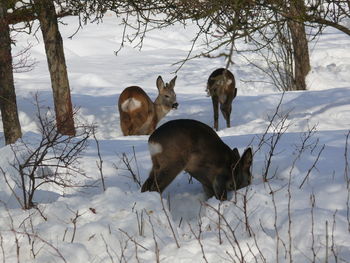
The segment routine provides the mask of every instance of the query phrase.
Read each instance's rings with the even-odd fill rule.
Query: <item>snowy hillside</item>
[[[166,190],[161,201],[158,193],[140,193],[140,187],[131,179],[131,175],[122,160],[124,154],[130,162],[131,168],[144,182],[152,165],[147,144],[148,136],[122,136],[116,104],[119,95],[126,86],[135,85],[142,86],[152,99],[156,97],[156,78],[160,74],[167,83],[172,78],[177,67],[172,64],[186,57],[196,27],[183,28],[179,26],[149,33],[141,51],[127,46],[115,57],[114,52],[119,48],[122,28],[113,17],[106,17],[103,24],[91,24],[82,29],[73,39],[68,39],[76,31],[76,19],[71,17],[63,20],[68,25],[60,25],[65,47],[73,104],[80,109],[79,116],[87,122],[98,126],[97,135],[107,189],[103,192],[100,179],[98,150],[94,139],[90,138],[88,147],[79,161],[85,172],[84,183],[95,185],[87,188],[71,188],[64,192],[54,186],[46,186],[39,190],[35,198],[39,209],[22,210],[2,176],[0,180],[0,262],[156,262],[157,258],[162,262],[291,262],[350,262],[350,201],[349,148],[346,140],[350,127],[350,38],[333,30],[328,30],[319,38],[310,44],[312,71],[308,77],[309,91],[280,93],[265,83],[267,77],[238,55],[230,69],[236,77],[238,94],[234,101],[231,118],[232,128],[226,128],[220,114],[218,135],[231,147],[237,147],[241,154],[246,147],[251,146],[255,152],[252,171],[254,178],[251,186],[229,194],[229,200],[221,203],[214,198],[206,200],[201,185],[196,181],[189,182],[188,175],[182,172]],[[37,93],[43,106],[52,106],[52,96],[43,43],[24,35],[17,35],[15,51],[26,45],[28,41],[34,45],[30,52],[38,63],[33,71],[15,75],[15,83],[24,141],[31,142],[40,139],[33,96]],[[224,65],[224,61],[201,58],[189,61],[177,74],[176,90],[179,107],[166,116],[161,122],[181,118],[197,119],[213,127],[211,99],[206,96],[205,88],[208,76],[215,69]],[[10,146],[4,146],[2,128],[0,124],[0,167],[12,177],[17,175],[9,163],[13,161],[13,153]],[[262,179],[271,156],[268,172],[268,183]],[[269,126],[280,102],[278,114]],[[268,154],[276,141],[273,155]]]

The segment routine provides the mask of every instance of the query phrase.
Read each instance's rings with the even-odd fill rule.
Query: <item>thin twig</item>
[[[117,229],[124,234],[134,243],[138,246],[147,251],[148,251],[148,249],[136,241],[135,238],[131,237],[127,232],[120,228]]]
[[[307,173],[305,177],[299,187],[299,189],[301,189],[309,175],[310,175],[311,171],[316,167],[316,163],[317,164],[320,157],[325,147],[325,145],[323,145],[317,156],[317,157],[314,162],[312,166],[309,168]]]
[[[3,259],[3,261],[1,262],[5,263],[5,257],[6,259],[4,247],[3,237],[1,233],[0,234],[0,245],[2,253]]]
[[[312,243],[311,248],[313,256],[312,262],[315,263],[316,261],[316,256],[317,256],[315,248],[315,236],[314,229],[315,225],[314,216],[315,200],[315,196],[313,193],[311,196],[310,194],[311,208],[311,231]]]
[[[71,221],[73,224],[73,232],[72,237],[70,242],[73,243],[73,240],[74,242],[77,226],[77,222],[78,218],[82,215],[78,213],[80,212],[77,210],[75,214],[75,217],[71,219]]]
[[[97,166],[99,170],[102,184],[103,190],[104,191],[106,191],[105,180],[104,181],[103,166],[103,158],[102,160],[100,149],[99,142],[96,136],[96,130],[95,132],[96,127],[94,127],[92,131],[92,134],[95,141],[96,142],[97,152],[99,160],[100,161],[96,161]]]
[[[108,244],[107,243],[103,235],[101,233],[100,235],[104,243],[106,252],[107,252],[107,256],[108,255],[111,262],[114,263],[113,257],[109,250]]]
[[[160,259],[159,248],[158,243],[156,239],[154,227],[152,222],[151,217],[148,213],[149,222],[151,226],[152,234],[155,246],[155,250],[156,262],[159,263],[160,263]]]
[[[208,263],[208,261],[206,257],[203,245],[201,240],[202,228],[202,223],[200,219],[199,220],[198,227],[199,225],[199,232],[197,236],[191,226],[191,224],[188,224],[191,232],[194,236],[198,242],[200,246],[202,254],[202,256],[205,262]]]
[[[162,207],[162,209],[165,215],[166,215],[167,221],[169,225],[174,239],[178,248],[180,248],[180,246],[176,236],[175,233],[174,229],[171,222],[170,218],[166,209],[162,195],[158,184],[157,176],[155,176],[155,180],[156,186],[158,190],[159,194]]]
[[[335,252],[336,248],[334,236],[334,232],[336,227],[336,216],[337,210],[336,210],[333,215],[333,222],[332,227],[331,242],[332,240],[331,249],[332,253],[334,257],[335,263],[339,262],[338,261],[338,256],[336,250]]]

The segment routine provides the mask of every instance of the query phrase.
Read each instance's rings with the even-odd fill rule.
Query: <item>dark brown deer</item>
[[[213,129],[205,124],[195,120],[183,119],[169,121],[155,130],[149,138],[148,142],[153,166],[148,178],[144,183],[140,192],[151,191],[157,191],[161,193],[174,179],[182,170],[187,172],[201,183],[208,198],[214,196],[220,200],[227,200],[227,190],[237,190],[250,184],[251,180],[250,168],[252,163],[252,153],[251,148],[247,148],[241,158],[237,149],[230,149],[220,138]]]
[[[143,89],[137,86],[132,86],[127,88],[119,95],[118,106],[120,117],[120,125],[124,136],[131,135],[149,135],[154,131],[159,121],[172,109],[177,109],[178,105],[176,99],[176,95],[174,91],[176,76],[168,83],[164,84],[164,83],[160,75],[156,82],[159,94],[153,103],[152,101]]]
[[[207,86],[207,92],[209,96],[211,96],[212,100],[214,115],[214,126],[215,130],[218,130],[218,108],[220,103],[220,109],[226,121],[227,127],[231,126],[230,122],[230,118],[232,107],[232,101],[236,96],[237,90],[235,86],[235,79],[233,74],[227,69],[223,68],[219,68],[212,72],[208,79]]]

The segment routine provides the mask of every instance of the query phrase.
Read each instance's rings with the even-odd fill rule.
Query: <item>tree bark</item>
[[[57,17],[54,4],[52,0],[33,0],[37,9],[37,12],[44,41],[49,70],[51,79],[56,117],[58,132],[64,135],[75,136],[75,131],[73,113],[70,90],[67,71],[62,38],[58,26]]]
[[[293,90],[306,90],[306,77],[309,72],[311,68],[310,63],[308,44],[304,23],[303,23],[301,18],[300,21],[294,20],[290,20],[288,23],[292,39],[293,50],[294,60],[294,72],[295,78]],[[293,17],[298,18],[304,14],[305,6],[303,0],[292,0],[291,2],[290,11]]]
[[[3,126],[5,141],[6,144],[14,143],[17,139],[22,137],[21,127],[19,122],[16,98],[13,75],[10,31],[9,26],[6,19],[7,9],[3,2],[1,0],[0,5],[0,106]]]

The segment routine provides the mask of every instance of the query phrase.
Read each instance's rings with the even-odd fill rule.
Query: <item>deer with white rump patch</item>
[[[206,90],[209,96],[211,96],[212,100],[214,115],[214,126],[215,130],[218,130],[218,108],[220,103],[220,109],[226,121],[227,127],[230,127],[230,118],[232,107],[232,100],[236,97],[237,91],[235,84],[235,79],[233,74],[227,69],[223,68],[219,68],[212,72],[208,79],[207,86]]]
[[[153,103],[152,101],[143,89],[137,86],[132,86],[123,90],[119,97],[118,106],[120,117],[120,121],[121,129],[124,135],[124,136],[131,135],[149,135],[154,131],[159,121],[172,109],[177,109],[178,105],[176,99],[176,95],[174,91],[176,76],[169,83],[164,83],[160,75],[157,79],[156,83],[159,94]]]
[[[231,150],[220,138],[212,128],[205,124],[195,120],[183,119],[178,119],[167,122],[155,130],[149,138],[148,142],[153,166],[148,178],[144,183],[140,192],[151,191],[157,191],[161,193],[175,178],[183,169],[202,184],[204,190],[208,198],[214,196],[220,200],[227,200],[227,191],[240,189],[250,184],[251,180],[250,168],[252,163],[252,149],[248,147],[240,158],[237,148]]]

